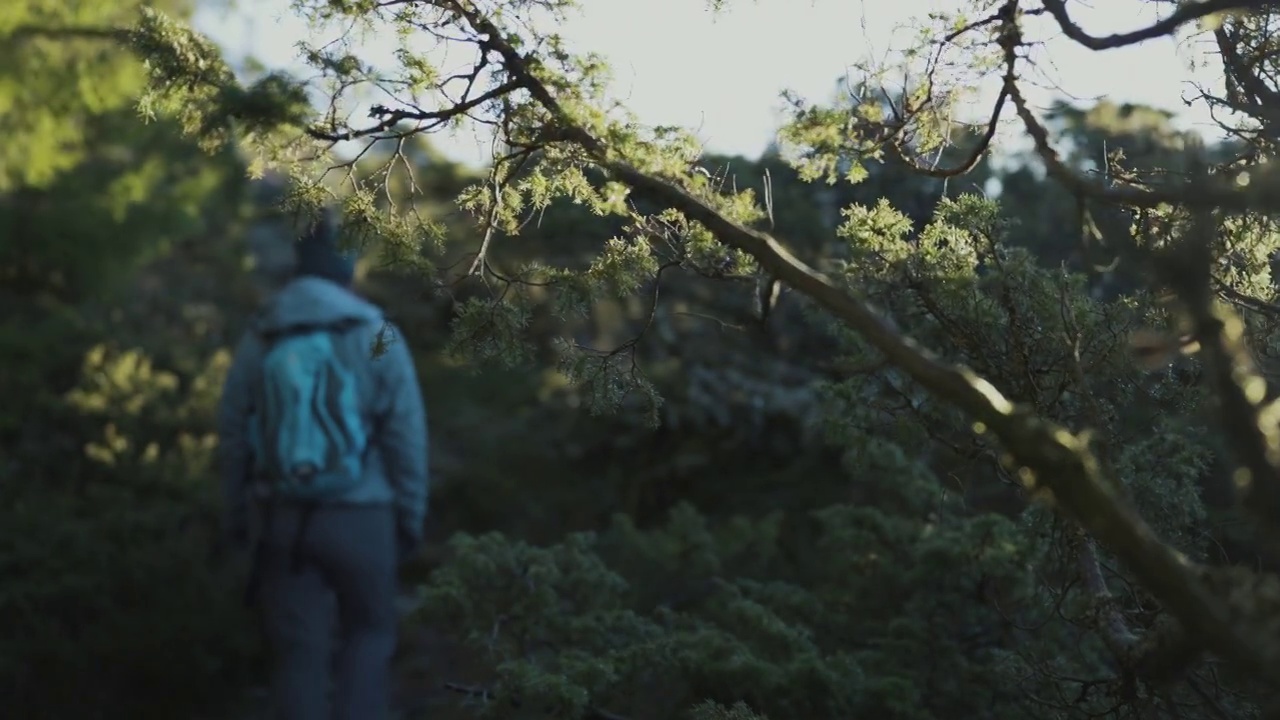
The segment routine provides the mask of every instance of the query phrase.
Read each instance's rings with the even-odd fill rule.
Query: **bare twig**
[[[375,124],[364,128],[340,130],[315,126],[307,129],[307,134],[314,139],[332,142],[340,142],[377,135],[391,130],[401,123],[408,121],[423,123],[431,123],[435,126],[442,125],[452,119],[461,116],[487,102],[497,99],[518,88],[519,84],[514,81],[507,81],[474,98],[468,99],[441,110],[433,111],[424,111],[404,109],[389,109],[382,106],[376,106],[370,110],[370,115],[381,119]],[[426,128],[416,128],[413,132],[420,132]]]

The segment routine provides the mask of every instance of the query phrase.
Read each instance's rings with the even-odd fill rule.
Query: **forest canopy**
[[[412,625],[453,649],[444,688],[462,708],[589,718],[900,718],[1271,717],[1280,712],[1280,420],[1277,416],[1276,172],[1280,3],[1258,0],[1150,1],[1162,18],[1152,25],[1102,36],[1078,25],[1073,0],[969,0],[921,19],[900,67],[854,66],[841,93],[820,104],[787,95],[789,117],[772,149],[756,160],[709,155],[688,128],[648,126],[626,108],[602,57],[578,52],[554,30],[579,4],[566,0],[294,0],[292,12],[345,33],[322,46],[300,48],[313,76],[235,73],[215,44],[187,26],[181,6],[80,16],[33,9],[0,30],[41,53],[107,54],[91,68],[118,80],[118,94],[30,99],[43,113],[5,121],[30,136],[0,173],[3,208],[37,226],[77,220],[49,204],[99,191],[67,168],[143,173],[94,206],[137,229],[136,265],[166,257],[165,233],[202,234],[196,224],[258,206],[298,216],[338,203],[347,241],[365,250],[368,287],[412,333],[433,415],[444,408],[438,511],[443,550],[418,582]],[[1047,32],[1098,53],[1173,36],[1206,47],[1221,81],[1193,97],[1222,120],[1220,143],[1177,129],[1166,111],[1108,101],[1035,108],[1026,97]],[[94,350],[83,357],[147,375],[149,391],[103,384],[126,373],[82,368],[81,387],[50,406],[103,416],[112,393],[151,398],[207,394],[225,358],[206,332],[204,357],[166,381],[139,356]],[[0,247],[0,267],[28,297],[54,297],[67,308],[103,290],[70,273],[104,263],[85,245],[54,252],[14,239]],[[120,400],[94,458],[166,433],[187,453],[152,473],[159,479],[206,450],[201,405],[188,403],[146,428],[136,406]],[[492,133],[492,158],[474,171],[440,158],[429,136],[465,123]],[[363,56],[362,33],[400,44],[393,68]],[[463,72],[430,64],[423,43],[469,57]],[[971,124],[974,86],[998,90],[988,114]],[[997,167],[990,158],[1011,135],[1031,148]],[[151,122],[84,138],[138,110]],[[195,164],[200,174],[144,159],[148,150]],[[230,251],[210,259],[226,277],[244,277]],[[267,220],[245,213],[241,227],[206,234],[248,234]],[[409,681],[440,688],[442,678],[411,672]],[[245,199],[244,177],[271,191]],[[364,118],[350,109],[375,92]],[[111,154],[105,136],[133,143]]]

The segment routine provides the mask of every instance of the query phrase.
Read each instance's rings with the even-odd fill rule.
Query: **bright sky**
[[[679,125],[695,129],[710,151],[756,155],[767,145],[782,120],[779,92],[788,88],[816,102],[831,98],[836,80],[853,63],[905,47],[910,37],[900,26],[935,9],[955,6],[955,0],[731,0],[728,12],[712,14],[704,0],[582,0],[583,14],[560,30],[578,51],[592,50],[606,55],[615,71],[615,91],[645,123]],[[1166,38],[1134,48],[1099,53],[1083,50],[1064,38],[1053,38],[1041,54],[1053,61],[1044,69],[1065,93],[1083,100],[1099,98],[1146,103],[1178,112],[1188,124],[1206,128],[1209,118],[1202,108],[1184,108],[1181,97],[1190,93],[1188,63],[1195,49]],[[271,68],[297,67],[295,42],[331,40],[334,32],[313,34],[288,9],[287,0],[250,0],[231,14],[209,9],[197,15],[196,26],[222,44],[233,59],[249,53]],[[1155,20],[1154,3],[1142,0],[1100,0],[1094,3],[1074,3],[1079,23],[1096,36],[1135,29]],[[434,138],[436,146],[459,161],[480,162],[488,145],[472,132]],[[1031,101],[1046,105],[1056,94],[1048,90],[1028,90]],[[385,57],[386,49],[369,42],[370,55]],[[983,89],[993,100],[998,87]]]

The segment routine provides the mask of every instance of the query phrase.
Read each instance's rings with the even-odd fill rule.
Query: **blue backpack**
[[[369,442],[361,408],[356,373],[340,359],[335,337],[351,327],[298,327],[277,335],[263,335],[267,350],[263,358],[257,408],[250,436],[254,452],[255,473],[271,498],[315,503],[343,494],[362,482],[365,453]]]

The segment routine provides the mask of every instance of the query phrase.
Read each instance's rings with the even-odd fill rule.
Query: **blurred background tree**
[[[0,8],[0,186],[0,393],[6,400],[0,414],[0,524],[6,536],[0,566],[7,579],[0,600],[6,620],[0,634],[0,695],[14,717],[61,718],[103,713],[112,717],[193,717],[220,699],[250,669],[254,640],[237,606],[207,563],[214,510],[209,461],[214,445],[212,411],[228,357],[225,347],[250,298],[244,278],[240,234],[247,218],[245,165],[230,149],[210,156],[168,121],[142,122],[136,104],[147,77],[140,60],[102,28],[122,27],[136,20],[138,3],[14,0]],[[190,4],[179,0],[157,6],[180,17],[190,12]]]

